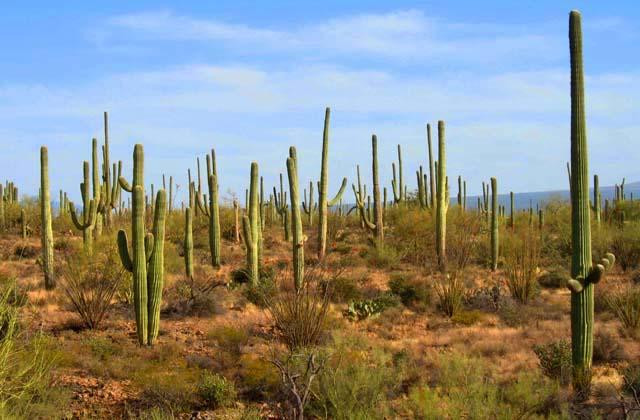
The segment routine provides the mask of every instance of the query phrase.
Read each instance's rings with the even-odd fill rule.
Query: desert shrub
[[[43,335],[37,334],[29,339],[20,332],[18,321],[18,308],[10,304],[11,287],[4,287],[0,292],[0,418],[30,418],[35,405],[42,401],[47,394],[50,372],[54,362],[54,353],[48,340]]]
[[[451,318],[452,321],[457,324],[468,326],[475,324],[482,320],[484,315],[481,311],[475,310],[460,310],[455,313]]]
[[[566,340],[562,340],[542,345],[536,345],[533,349],[538,358],[540,367],[545,375],[550,378],[556,380],[561,384],[566,385],[570,382],[572,369],[571,346]]]
[[[637,397],[640,395],[640,364],[634,363],[622,370],[622,374],[624,383],[623,388],[625,391]]]
[[[440,311],[448,317],[452,317],[463,307],[466,291],[466,287],[459,273],[454,273],[450,275],[439,276],[437,281],[434,284],[434,289],[438,298],[438,302],[437,306]]]
[[[567,283],[570,277],[568,270],[561,267],[556,267],[542,274],[538,278],[538,282],[541,287],[553,289],[559,289],[567,287]]]
[[[87,328],[93,329],[99,326],[107,312],[114,296],[127,274],[120,261],[114,244],[106,244],[96,247],[92,256],[88,256],[83,252],[68,256],[61,269],[61,279],[60,286],[74,311],[78,314]]]
[[[611,246],[611,251],[616,257],[616,262],[624,271],[631,270],[640,267],[640,224],[636,223],[628,224],[622,229],[617,230],[613,235]]]
[[[14,248],[13,255],[19,259],[26,258],[34,258],[38,256],[40,252],[40,248],[24,242],[22,243],[18,243]]]
[[[404,305],[419,310],[424,310],[429,306],[431,299],[431,288],[427,285],[425,281],[421,281],[407,278],[403,275],[393,275],[388,284],[392,293],[400,297],[401,300]]]
[[[175,369],[170,372],[164,372],[155,374],[146,372],[135,380],[136,384],[143,389],[140,396],[141,402],[149,407],[157,407],[174,412],[181,412],[190,410],[197,405],[197,388],[193,385],[197,383],[197,377],[194,372],[189,371],[185,372],[181,369]]]
[[[362,294],[358,287],[356,280],[354,278],[345,276],[335,276],[334,278],[321,283],[320,285],[323,289],[330,290],[333,301],[342,303],[360,299]]]
[[[402,258],[400,252],[394,247],[389,244],[383,243],[377,243],[367,249],[366,254],[366,258],[368,265],[378,268],[393,268],[398,266]]]
[[[256,285],[247,284],[242,293],[247,300],[257,306],[264,307],[268,302],[276,297],[278,292],[276,283],[271,278],[264,278]]]
[[[593,361],[595,364],[602,363],[609,363],[623,360],[627,357],[623,348],[619,341],[610,333],[605,331],[597,331],[594,337],[593,350]]]
[[[238,387],[241,388],[243,395],[251,400],[261,400],[274,398],[280,390],[280,374],[274,365],[264,358],[251,354],[243,354],[238,361],[239,367],[238,371],[239,377]]]
[[[314,393],[317,397],[311,403],[308,411],[310,417],[327,418],[340,420],[353,419],[365,419],[384,418],[388,412],[387,399],[391,399],[401,391],[402,375],[403,370],[393,363],[393,356],[380,349],[371,349],[369,343],[357,336],[348,337],[336,336],[332,345],[325,349],[325,356],[327,361],[315,384]]]
[[[318,285],[328,277],[325,271],[308,269],[305,274],[302,288],[297,291],[284,291],[264,300],[275,327],[284,342],[290,350],[316,345],[323,339],[328,329],[327,318],[330,300],[330,294],[327,289],[323,290]],[[285,273],[279,280],[278,285],[285,282],[293,283],[290,273]]]
[[[619,319],[623,326],[629,333],[633,334],[637,333],[640,326],[640,287],[632,287],[624,288],[615,292],[608,293],[605,298],[607,306],[612,313]]]
[[[236,390],[234,384],[219,374],[208,371],[204,371],[197,386],[198,395],[206,407],[216,409],[222,407],[227,407],[233,404],[237,397]]]
[[[382,293],[375,298],[351,302],[343,312],[343,316],[353,321],[358,321],[377,316],[378,315],[387,309],[398,305],[400,301],[398,297],[389,293]]]
[[[513,298],[526,305],[538,292],[538,284],[536,280],[540,258],[540,244],[539,235],[531,229],[527,229],[523,232],[519,232],[518,236],[511,235],[510,240],[505,252],[505,264],[507,275],[507,285]]]
[[[499,284],[489,287],[481,287],[473,289],[472,291],[465,296],[465,305],[472,309],[480,310],[490,312],[494,312],[498,311],[504,300],[504,297],[502,289]]]
[[[558,400],[558,389],[553,383],[534,373],[521,373],[513,380],[503,383],[498,382],[491,374],[491,369],[483,360],[456,354],[442,355],[438,360],[434,375],[434,379],[430,384],[414,388],[410,395],[410,408],[415,418],[472,418],[476,419],[543,418],[560,414],[563,410],[562,405],[553,402]]]
[[[219,346],[230,353],[239,355],[243,346],[246,346],[249,340],[249,334],[246,328],[242,327],[236,327],[229,325],[223,325],[215,328],[209,332],[207,338],[216,341]]]
[[[385,225],[389,226],[393,226],[394,234],[385,239],[388,243],[397,248],[403,250],[403,260],[422,267],[430,267],[436,265],[435,254],[435,243],[432,238],[434,237],[434,223],[430,212],[422,211],[418,209],[396,208],[388,208],[386,214]]]

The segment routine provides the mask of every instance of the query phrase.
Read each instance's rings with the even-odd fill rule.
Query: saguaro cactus
[[[283,181],[282,174],[280,174],[280,193],[278,194],[275,187],[273,189],[274,195],[274,199],[277,212],[281,218],[283,225],[284,233],[284,237],[285,241],[290,241],[290,216],[289,209],[287,203],[287,196],[283,188]]]
[[[311,180],[309,183],[309,196],[307,200],[307,189],[304,190],[304,200],[302,203],[303,210],[307,216],[308,220],[309,227],[311,227],[313,223],[313,215],[316,209],[317,209],[317,205],[314,201],[314,192],[313,183]]]
[[[510,220],[509,218],[510,228],[513,230],[515,227],[515,218],[514,199],[514,194],[512,190],[510,193]]]
[[[347,179],[343,178],[341,186],[338,192],[333,199],[328,200],[328,184],[329,180],[328,165],[329,134],[330,112],[330,108],[326,107],[325,114],[323,137],[322,157],[318,204],[319,221],[318,232],[318,257],[321,261],[326,253],[326,245],[328,213],[328,208],[337,204],[340,200],[345,190],[347,183]]]
[[[431,208],[435,208],[436,185],[434,173],[434,164],[432,151],[431,132],[431,128],[430,124],[427,124],[427,142],[428,148],[429,168],[430,190],[430,195],[429,199]]]
[[[4,230],[6,227],[5,204],[4,189],[4,188],[2,184],[0,182],[0,230]]]
[[[133,180],[130,185],[123,176],[119,178],[120,185],[124,190],[132,193],[132,254],[129,253],[127,234],[124,230],[119,230],[117,240],[119,253],[123,266],[133,274],[134,305],[138,340],[141,345],[153,345],[158,332],[160,307],[164,277],[164,237],[167,201],[165,190],[159,190],[156,197],[154,217],[152,232],[145,235],[144,155],[142,145],[138,144],[134,146],[133,161]]]
[[[259,240],[258,242],[260,228],[259,223],[259,206],[258,166],[257,162],[252,162],[251,167],[251,173],[249,193],[249,203],[246,215],[243,216],[243,233],[247,256],[247,270],[250,281],[253,286],[257,285],[259,281]]]
[[[394,162],[392,165],[393,178],[392,181],[392,187],[394,198],[394,203],[398,204],[405,201],[405,187],[403,181],[403,168],[402,161],[401,148],[400,144],[397,145],[398,163],[398,176],[396,179],[396,167]]]
[[[601,221],[601,207],[602,199],[599,187],[599,180],[598,175],[594,175],[594,186],[593,201],[592,208],[594,212],[597,226],[599,226]]]
[[[98,212],[102,214],[102,218],[107,229],[111,228],[111,214],[121,203],[121,189],[118,180],[120,178],[122,170],[122,161],[118,161],[117,166],[114,162],[111,175],[110,170],[109,140],[108,117],[108,113],[104,111],[104,144],[102,147],[103,159],[102,172],[102,180],[103,186],[100,198],[102,202]]]
[[[27,238],[27,224],[26,213],[24,208],[22,208],[21,211],[21,218],[20,216],[21,224],[21,228],[22,238],[23,240]]]
[[[91,199],[90,192],[89,167],[89,161],[83,161],[83,178],[84,180],[80,185],[81,196],[83,204],[82,217],[82,221],[79,220],[75,210],[75,206],[73,202],[69,203],[69,210],[73,223],[78,230],[82,231],[83,237],[83,244],[84,250],[89,256],[92,252],[93,246],[93,231],[95,226],[97,211],[99,204],[95,197]]]
[[[447,184],[446,167],[445,134],[445,123],[441,119],[438,123],[438,153],[437,176],[437,181],[436,220],[436,249],[439,268],[443,273],[446,269],[446,219],[449,202],[449,192]]]
[[[194,274],[193,259],[193,222],[192,211],[190,207],[187,207],[185,211],[185,222],[184,247],[185,275],[188,279],[192,279]]]
[[[54,243],[53,239],[49,184],[48,167],[48,149],[43,145],[40,150],[41,170],[41,183],[40,187],[41,195],[40,205],[41,215],[41,242],[43,255],[42,258],[42,266],[44,274],[45,289],[49,290],[54,288],[56,284],[54,275],[53,250]]]
[[[378,171],[377,148],[377,136],[372,134],[372,165],[373,187],[373,197],[374,201],[373,210],[373,223],[366,212],[365,205],[360,192],[356,190],[356,186],[352,185],[353,190],[361,220],[367,228],[373,232],[378,246],[382,246],[384,240],[383,211],[380,196],[380,192]]]
[[[201,213],[205,214],[209,219],[209,242],[212,266],[219,269],[221,262],[220,250],[221,246],[219,216],[217,171],[216,164],[215,152],[212,148],[211,156],[207,155],[206,160],[208,188],[209,193],[208,196],[209,201],[207,206],[202,202],[200,194],[197,197],[197,204],[200,209]]]
[[[583,74],[581,17],[578,11],[571,11],[569,21],[570,57],[571,61],[571,195],[572,233],[572,264],[571,269],[572,279],[567,283],[571,293],[571,311],[572,355],[574,387],[582,397],[586,397],[590,385],[593,348],[594,304],[593,287],[615,260],[613,254],[608,254],[594,267],[592,262],[588,176],[588,161]]]
[[[304,280],[304,236],[302,228],[298,183],[297,166],[297,157],[295,148],[292,146],[289,150],[289,157],[286,161],[289,184],[290,197],[292,221],[292,234],[293,238],[292,245],[294,284],[296,291],[301,290]]]
[[[497,269],[499,253],[499,237],[498,214],[498,196],[497,179],[493,177],[491,179],[491,191],[492,195],[491,202],[491,268],[493,272]]]

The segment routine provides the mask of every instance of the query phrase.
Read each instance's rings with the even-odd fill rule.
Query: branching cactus
[[[491,246],[491,267],[492,271],[497,270],[499,254],[499,237],[498,214],[498,194],[497,179],[493,177],[491,179]]]
[[[334,198],[330,200],[328,198],[328,192],[329,174],[328,163],[330,124],[330,108],[326,107],[325,114],[323,137],[322,158],[321,167],[321,172],[318,191],[318,214],[319,218],[318,233],[318,257],[321,261],[326,253],[326,247],[328,223],[328,211],[329,207],[335,206],[341,199],[347,184],[347,179],[343,178],[341,186]]]
[[[83,237],[83,244],[84,250],[88,255],[92,255],[93,243],[93,232],[96,220],[99,203],[95,197],[91,198],[90,194],[89,167],[89,162],[84,160],[83,167],[83,178],[84,180],[80,185],[81,196],[83,204],[82,216],[82,220],[79,219],[76,213],[74,202],[69,202],[69,210],[73,223],[78,230],[82,231]]]
[[[260,278],[259,271],[259,238],[260,226],[259,215],[258,166],[257,162],[252,162],[251,167],[251,173],[249,193],[249,202],[247,210],[247,214],[243,216],[243,234],[247,256],[247,271],[251,285],[256,286],[259,282]]]
[[[292,221],[292,237],[293,235],[292,247],[293,269],[295,290],[298,291],[302,289],[304,278],[304,235],[302,227],[298,181],[297,168],[297,159],[295,147],[290,147],[289,157],[286,162],[289,184],[290,197]]]
[[[208,203],[205,205],[200,195],[197,195],[197,204],[201,212],[209,218],[209,242],[212,266],[218,269],[221,265],[221,258],[220,253],[221,243],[219,215],[217,171],[216,164],[215,152],[212,148],[211,156],[207,155],[206,160],[208,188]],[[203,198],[206,202],[207,195]]]
[[[437,187],[436,191],[437,195],[436,206],[436,249],[439,268],[443,273],[446,269],[446,219],[450,199],[448,185],[448,179],[446,175],[446,162],[445,139],[445,124],[442,120],[438,122],[438,153],[437,176]]]
[[[397,204],[404,202],[405,198],[405,187],[403,181],[403,168],[402,161],[401,148],[400,144],[397,145],[398,163],[398,176],[396,179],[396,167],[394,162],[392,165],[392,171],[393,175],[392,182],[392,187],[394,198],[394,202]]]
[[[275,187],[273,188],[275,204],[277,212],[281,219],[283,225],[284,233],[284,237],[285,241],[290,241],[291,234],[290,233],[290,214],[289,209],[287,203],[287,196],[284,191],[282,174],[280,174],[280,193],[278,194]]]
[[[588,159],[583,74],[581,17],[579,12],[571,11],[569,21],[570,56],[571,60],[571,176],[572,261],[571,270],[572,279],[567,283],[571,293],[571,313],[572,353],[574,388],[580,396],[587,398],[590,384],[593,349],[594,308],[594,284],[598,283],[605,271],[613,265],[615,258],[610,252],[596,265],[592,266],[589,196],[588,173]]]
[[[166,193],[163,189],[158,191],[156,199],[152,233],[145,233],[144,170],[144,155],[142,145],[137,144],[134,148],[133,158],[134,162],[133,180],[131,184],[123,177],[119,177],[119,182],[123,190],[132,192],[132,237],[131,244],[132,254],[129,250],[127,235],[124,230],[119,230],[117,240],[119,253],[123,266],[133,274],[134,307],[139,345],[153,345],[158,333],[159,325],[160,308],[164,278],[164,243],[167,202]]]
[[[314,191],[313,182],[309,181],[309,195],[307,200],[307,191],[308,190],[304,189],[304,200],[302,203],[303,210],[307,216],[308,222],[309,227],[311,227],[313,223],[313,215],[317,208],[317,203],[314,202]]]
[[[122,161],[118,161],[117,166],[114,162],[112,169],[110,166],[109,144],[108,113],[104,111],[104,144],[102,147],[103,158],[102,173],[102,181],[103,185],[101,197],[101,205],[98,211],[101,215],[108,230],[111,226],[111,214],[121,202],[121,189],[118,181],[122,172]],[[110,172],[112,170],[112,175]]]
[[[380,197],[380,193],[378,169],[377,150],[377,135],[372,135],[372,165],[373,187],[373,198],[374,202],[373,209],[373,222],[367,213],[365,207],[361,192],[356,190],[356,186],[352,184],[354,194],[358,211],[362,222],[369,230],[373,232],[378,246],[382,246],[384,239],[383,212]]]

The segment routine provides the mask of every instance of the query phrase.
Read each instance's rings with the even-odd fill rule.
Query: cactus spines
[[[347,179],[343,178],[341,186],[334,198],[330,200],[328,198],[328,186],[329,178],[328,163],[330,124],[330,109],[328,106],[325,111],[324,127],[323,132],[323,140],[321,170],[318,193],[318,215],[319,219],[318,224],[318,256],[319,260],[323,259],[326,253],[326,246],[328,222],[328,207],[336,205],[341,199],[347,184]]]
[[[398,204],[404,201],[405,197],[405,187],[403,181],[403,170],[402,163],[401,148],[400,144],[397,145],[398,163],[398,176],[396,179],[396,166],[394,162],[392,165],[392,170],[393,174],[392,183],[392,187],[394,198],[394,203]]]
[[[439,268],[443,273],[446,269],[446,219],[449,202],[449,193],[447,184],[446,167],[445,134],[445,123],[441,119],[438,123],[438,153],[437,176],[437,186],[436,193],[437,197],[436,204],[436,249]]]
[[[192,279],[194,274],[193,259],[193,221],[192,210],[190,206],[185,209],[185,225],[184,243],[183,245],[184,249],[185,271],[187,279]]]
[[[83,203],[82,217],[82,221],[80,221],[76,213],[73,202],[69,203],[69,210],[73,223],[78,230],[82,231],[83,235],[83,244],[85,252],[90,255],[92,253],[93,239],[93,231],[96,220],[97,210],[99,205],[95,198],[91,198],[90,194],[89,173],[89,162],[84,160],[83,167],[84,180],[80,185],[81,195]]]
[[[247,270],[250,282],[254,286],[258,284],[259,280],[259,245],[258,240],[259,230],[259,210],[258,206],[259,202],[258,170],[258,166],[257,162],[252,162],[251,167],[251,173],[249,193],[249,202],[247,210],[247,214],[243,216],[243,234],[247,255]]]
[[[286,162],[289,182],[292,223],[292,235],[293,239],[292,244],[293,268],[295,291],[301,290],[304,279],[304,236],[302,228],[299,193],[298,186],[297,163],[296,151],[294,147],[290,147],[290,155]]]
[[[54,243],[53,238],[50,199],[48,168],[48,149],[43,145],[40,150],[41,181],[40,185],[41,197],[40,204],[42,229],[41,230],[41,242],[43,255],[42,258],[42,266],[44,274],[45,289],[49,290],[54,288],[56,283],[54,275],[53,248]]]
[[[493,177],[491,179],[491,268],[493,272],[497,269],[499,253],[499,238],[498,215],[498,194],[497,179]]]
[[[571,312],[572,354],[574,386],[580,396],[586,397],[589,389],[593,349],[594,305],[593,285],[599,281],[604,271],[610,267],[616,259],[610,253],[596,267],[592,266],[588,173],[588,159],[583,74],[581,18],[580,13],[576,11],[571,11],[569,21],[570,59],[571,63],[571,203],[572,227],[572,260],[571,271],[572,279],[568,284],[571,291]]]

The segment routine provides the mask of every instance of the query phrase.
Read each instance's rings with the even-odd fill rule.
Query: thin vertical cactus
[[[92,184],[93,200],[96,206],[96,213],[94,225],[91,228],[94,234],[93,237],[99,237],[102,233],[102,221],[101,214],[98,212],[100,207],[101,191],[102,187],[100,181],[100,176],[97,139],[93,138],[92,141],[92,159],[91,163],[92,167],[91,169],[92,173]]]
[[[4,231],[6,227],[6,223],[5,204],[5,195],[4,187],[0,182],[0,231]]]
[[[193,259],[193,222],[192,209],[188,206],[185,211],[185,225],[184,240],[183,249],[185,265],[185,274],[188,279],[193,279],[194,272]]]
[[[499,251],[499,237],[498,214],[498,194],[497,179],[493,177],[491,179],[491,267],[492,271],[496,270],[498,265]]]
[[[393,178],[392,181],[392,186],[394,198],[394,202],[397,204],[404,202],[405,198],[405,187],[403,181],[403,168],[402,161],[401,148],[400,144],[397,145],[398,163],[398,176],[396,179],[396,167],[394,162],[392,165]]]
[[[49,290],[54,288],[56,284],[54,273],[54,261],[53,248],[54,244],[52,227],[48,167],[48,149],[43,145],[40,150],[41,182],[40,181],[41,198],[40,202],[41,218],[42,227],[41,228],[41,242],[43,255],[42,258],[42,266],[44,274],[45,289]]]
[[[289,182],[292,223],[292,234],[293,238],[292,245],[292,253],[294,282],[295,290],[298,291],[302,289],[304,278],[304,236],[302,226],[297,169],[297,160],[295,147],[290,147],[290,155],[286,162]]]
[[[257,162],[252,162],[251,167],[251,172],[249,194],[249,202],[247,210],[247,214],[243,216],[243,233],[247,256],[247,271],[250,282],[255,287],[260,281],[259,267],[259,245],[258,241],[259,229],[259,206],[258,166]]]
[[[153,345],[158,335],[160,320],[160,312],[164,282],[164,250],[165,226],[167,207],[167,198],[165,190],[159,190],[156,196],[156,200],[153,225],[151,235],[147,235],[153,242],[152,250],[145,256],[149,259],[147,277],[148,309],[148,330],[147,345]]]
[[[447,184],[446,167],[445,134],[445,123],[441,119],[438,123],[438,153],[437,176],[437,192],[436,209],[436,251],[438,259],[438,265],[441,271],[445,273],[446,267],[446,220],[449,203],[449,193]]]
[[[615,261],[613,254],[609,254],[594,267],[592,262],[588,176],[588,159],[583,74],[581,18],[580,13],[576,11],[571,11],[569,21],[570,56],[571,66],[571,203],[572,227],[572,262],[571,271],[572,279],[567,283],[571,293],[571,313],[572,353],[574,388],[580,397],[587,398],[591,379],[591,370],[593,351],[594,306],[593,285],[599,281],[603,274]]]
[[[510,217],[509,221],[511,230],[515,229],[515,220],[516,214],[515,216],[514,201],[514,194],[512,190],[510,193]]]
[[[330,126],[330,109],[328,106],[325,111],[321,167],[320,183],[318,191],[318,215],[319,219],[318,224],[318,238],[317,249],[319,261],[325,258],[326,251],[326,247],[328,223],[328,208],[337,204],[341,199],[347,184],[347,179],[343,178],[341,186],[334,198],[330,200],[328,198],[328,191],[329,175],[328,162]]]
[[[307,216],[308,224],[310,228],[313,224],[313,215],[317,207],[317,203],[314,202],[314,190],[313,183],[311,180],[309,183],[309,196],[307,200],[307,190],[305,189],[303,194],[304,198],[302,204],[303,210]]]
[[[234,242],[239,243],[240,241],[240,220],[239,216],[240,214],[239,205],[237,199],[233,198],[234,218]]]
[[[21,235],[23,240],[27,238],[27,224],[26,213],[24,208],[22,208],[21,211],[21,218],[20,216],[21,224]]]
[[[352,185],[357,207],[361,220],[368,229],[373,232],[376,240],[376,246],[383,246],[384,238],[383,213],[383,208],[380,198],[379,175],[377,153],[377,136],[372,134],[372,165],[373,187],[373,198],[374,202],[373,207],[373,218],[365,212],[365,207],[362,195],[360,191],[356,190],[356,186]]]
[[[431,128],[430,124],[427,124],[427,138],[428,152],[429,168],[430,190],[430,195],[429,199],[431,208],[435,208],[436,185],[434,173],[434,166],[432,150],[431,133]]]
[[[208,217],[209,221],[208,227],[209,243],[212,267],[219,268],[221,265],[221,238],[219,217],[218,188],[217,168],[216,161],[215,152],[212,148],[211,156],[207,155],[206,159],[208,190],[208,204],[206,201],[207,195],[202,198],[198,193],[197,198],[197,204],[201,213]]]
[[[73,223],[78,230],[82,231],[83,235],[83,244],[84,250],[88,255],[92,255],[93,245],[93,232],[95,225],[97,213],[97,209],[99,205],[95,198],[90,198],[89,161],[84,161],[83,166],[83,171],[84,181],[80,184],[81,196],[83,204],[82,217],[82,222],[77,216],[73,202],[69,202],[69,210]]]
[[[594,182],[594,186],[593,199],[592,209],[594,212],[596,223],[599,226],[601,222],[601,200],[602,200],[600,191],[599,186],[599,178],[597,174],[593,178]]]
[[[287,196],[284,191],[282,174],[280,174],[280,193],[278,194],[275,187],[273,189],[276,209],[281,218],[284,230],[284,237],[285,241],[290,241],[290,224],[289,209],[287,203]]]

